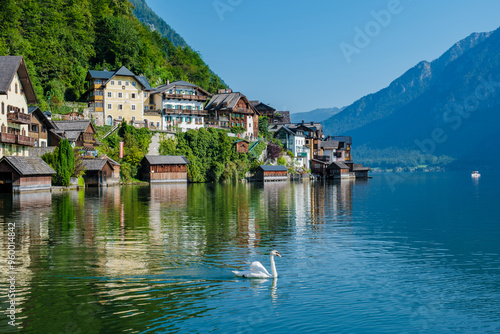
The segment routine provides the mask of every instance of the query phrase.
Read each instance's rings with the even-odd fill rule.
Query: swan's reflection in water
[[[271,300],[274,304],[277,301],[278,297],[277,286],[278,278],[272,278],[271,280],[269,279],[250,279],[250,286],[257,294],[261,291],[269,290],[270,294]],[[270,285],[269,287],[269,283],[270,281]]]

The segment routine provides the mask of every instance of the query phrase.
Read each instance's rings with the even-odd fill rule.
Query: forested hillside
[[[29,72],[43,110],[50,94],[54,103],[61,101],[86,101],[85,75],[89,69],[116,69],[124,65],[135,73],[145,75],[149,80],[151,85],[155,86],[166,81],[183,80],[192,82],[213,93],[225,86],[220,78],[212,73],[199,54],[188,47],[175,46],[168,38],[162,37],[158,31],[152,32],[149,27],[143,24],[134,16],[132,4],[126,0],[54,0],[50,1],[36,0],[0,0],[0,55],[23,55],[28,66]]]

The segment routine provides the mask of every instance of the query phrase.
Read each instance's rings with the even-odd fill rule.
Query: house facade
[[[291,129],[286,126],[282,126],[279,130],[275,132],[274,137],[280,141],[286,149],[292,152],[294,156],[299,162],[302,167],[309,170],[310,154],[309,149],[305,146],[306,138],[301,129]]]
[[[86,151],[88,155],[96,156],[97,154],[96,147],[101,144],[95,139],[96,130],[93,124],[90,120],[74,120],[70,121],[53,121],[54,128],[49,131],[49,146],[58,146],[60,141],[66,138],[74,148],[79,148],[84,151]]]
[[[183,81],[177,81],[171,83],[167,82],[167,84],[156,87],[151,93],[150,104],[161,117],[160,125],[160,129],[174,131],[179,130],[184,132],[190,129],[198,129],[204,127],[205,123],[204,120],[207,113],[204,109],[204,104],[212,95],[196,85]]]
[[[28,129],[29,136],[34,139],[34,147],[48,147],[48,141],[49,131],[55,127],[52,122],[48,120],[44,113],[36,106],[28,106],[28,112],[31,116],[31,123]]]
[[[219,93],[213,96],[205,108],[207,112],[207,126],[213,126],[229,130],[234,127],[240,127],[244,129],[243,136],[251,140],[258,138],[258,119],[259,113],[251,104],[247,98],[243,94],[238,92],[234,93],[229,89],[219,90]]]
[[[261,165],[256,169],[255,180],[265,182],[270,181],[288,181],[288,170],[285,166],[275,165]]]
[[[150,93],[152,89],[145,77],[136,75],[124,66],[116,71],[101,71],[89,70],[86,79],[89,84],[89,105],[93,111],[94,118],[97,125],[112,125],[125,120],[138,126],[149,126],[149,119],[147,124],[144,116],[144,112],[149,110],[149,103]]]
[[[0,156],[9,155],[28,156],[29,152],[29,147],[35,146],[35,140],[29,136],[29,128],[31,124],[31,117],[28,112],[28,105],[32,105],[37,104],[37,100],[24,60],[22,56],[0,56]]]

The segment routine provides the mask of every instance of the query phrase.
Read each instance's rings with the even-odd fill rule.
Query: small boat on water
[[[481,174],[477,171],[473,171],[471,175],[473,178],[477,178],[481,176]]]

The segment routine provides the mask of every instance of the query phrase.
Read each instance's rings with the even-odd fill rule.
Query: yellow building
[[[0,56],[0,158],[4,155],[11,155],[28,156],[29,152],[28,148],[35,145],[35,140],[29,137],[28,128],[31,122],[31,117],[28,112],[28,104],[32,105],[37,104],[37,100],[24,60],[22,56]]]
[[[150,126],[151,122],[145,114],[149,109],[148,101],[151,88],[147,80],[144,76],[138,76],[133,73],[123,65],[118,71],[98,71],[90,70],[87,75],[86,80],[89,81],[89,101],[90,107],[94,109],[95,121],[97,125],[113,125],[124,120],[137,126]]]

